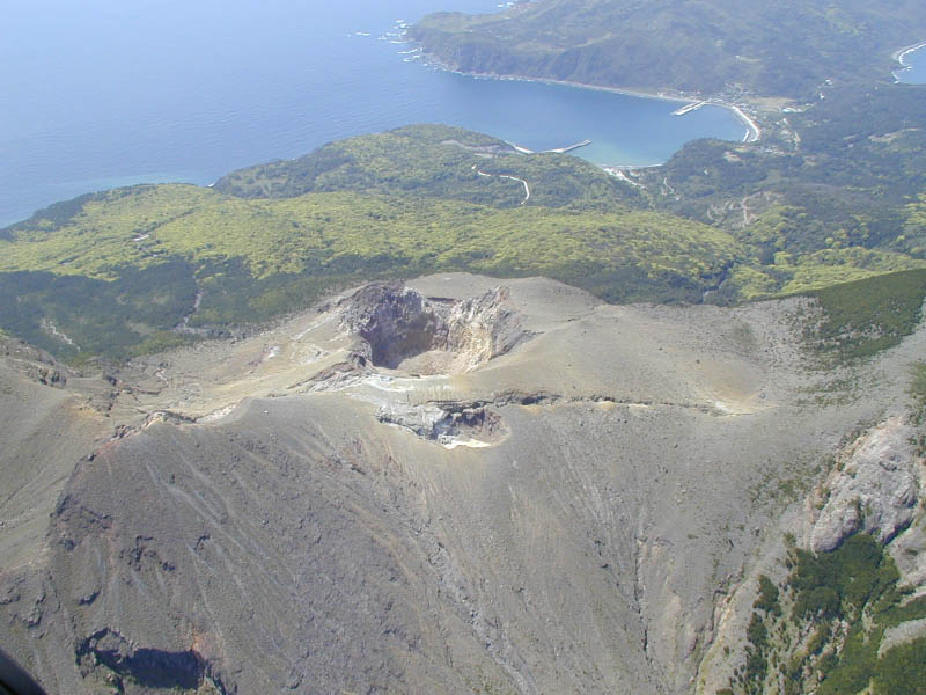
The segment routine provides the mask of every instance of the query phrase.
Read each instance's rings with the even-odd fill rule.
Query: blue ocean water
[[[904,64],[908,69],[903,70],[896,73],[897,78],[901,81],[909,83],[920,84],[926,84],[926,46],[906,54],[903,59]]]
[[[499,3],[488,0],[347,0],[336,4],[311,0],[83,0],[5,0],[0,50],[0,225],[24,218],[41,206],[94,190],[145,181],[186,181],[206,185],[232,169],[274,159],[296,157],[334,139],[420,122],[446,122],[489,133],[534,149],[562,146],[587,138],[594,144],[576,152],[597,163],[645,165],[663,161],[689,139],[706,136],[741,139],[746,128],[730,111],[708,106],[683,117],[671,116],[678,103],[538,83],[480,80],[429,69],[388,36],[400,19],[410,23],[426,13],[445,9],[472,12],[495,12]]]

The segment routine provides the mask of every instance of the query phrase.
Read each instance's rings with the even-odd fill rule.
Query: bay
[[[538,151],[590,138],[592,145],[574,152],[602,165],[646,165],[664,161],[687,140],[699,137],[743,138],[745,127],[732,112],[712,105],[679,117],[671,115],[677,102],[541,83],[476,79],[427,68],[393,36],[399,19],[411,23],[426,13],[445,9],[469,12],[496,12],[498,3],[484,0],[358,0],[335,3],[289,0],[82,0],[6,0],[0,40],[0,226],[26,217],[39,207],[94,190],[142,182],[183,181],[206,185],[232,169],[265,161],[299,156],[329,141],[418,122],[443,122],[485,132]]]
[[[914,50],[903,54],[902,59],[902,63],[905,69],[899,70],[894,74],[899,81],[907,83],[918,84],[926,84],[926,44]]]

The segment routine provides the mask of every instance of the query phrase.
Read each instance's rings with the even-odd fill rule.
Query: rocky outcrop
[[[70,375],[64,388],[47,388],[0,363],[0,488],[17,492],[0,503],[0,635],[3,647],[51,693],[240,692],[644,693],[689,694],[705,651],[730,645],[732,670],[740,638],[713,649],[725,619],[718,596],[734,592],[756,551],[780,519],[784,482],[818,475],[814,464],[836,448],[843,433],[897,405],[883,367],[862,400],[807,408],[807,374],[791,326],[794,303],[775,303],[732,310],[713,307],[604,306],[575,290],[541,279],[510,279],[511,299],[491,278],[445,276],[415,280],[416,293],[398,285],[370,285],[252,339],[183,348],[127,366],[112,379]],[[116,393],[111,410],[88,407],[85,392]]]
[[[81,641],[74,653],[84,679],[92,675],[106,684],[116,688],[117,692],[139,692],[166,690],[193,691],[218,695],[227,695],[228,691],[219,679],[212,674],[211,668],[198,653],[192,650],[175,652],[137,647],[115,630],[105,628]]]
[[[815,551],[826,551],[835,548],[848,536],[859,531],[873,534],[886,543],[909,526],[914,517],[920,492],[917,471],[917,458],[911,445],[912,429],[901,417],[892,417],[855,440],[837,456],[836,466],[817,493],[817,506],[823,506],[815,517],[810,538],[810,546]]]
[[[17,340],[0,337],[0,358],[6,358],[6,363],[20,372],[29,379],[37,382],[44,386],[49,386],[61,388],[67,384],[68,374],[68,369],[56,361],[49,353]]]
[[[508,305],[509,293],[505,287],[496,288],[479,297],[463,300],[426,298],[415,290],[395,284],[367,284],[343,303],[342,325],[361,339],[358,351],[361,364],[368,362],[376,366],[425,374],[466,372],[512,349],[532,335],[522,328],[519,315]]]
[[[435,441],[446,446],[452,446],[456,443],[473,442],[485,444],[500,438],[504,432],[504,426],[498,414],[487,408],[486,402],[460,403],[449,403],[430,403],[403,407],[397,404],[393,404],[380,410],[378,417],[380,422],[397,425],[408,429],[423,438]]]

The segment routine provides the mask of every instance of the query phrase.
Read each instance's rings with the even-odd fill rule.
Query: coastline
[[[477,79],[490,79],[502,81],[517,81],[594,90],[623,95],[654,99],[677,103],[690,104],[694,102],[702,102],[706,105],[716,105],[731,111],[748,128],[743,142],[754,143],[761,139],[761,129],[754,119],[742,110],[741,106],[723,100],[717,97],[706,97],[678,92],[669,93],[662,91],[655,91],[607,86],[549,78],[540,78],[521,75],[471,72],[451,68],[424,51],[422,46],[422,51],[429,66],[454,74]]]
[[[905,56],[911,53],[926,47],[926,41],[921,42],[904,47],[896,51],[892,54],[892,58],[899,63],[902,69],[906,69],[910,67],[904,61]]]
[[[894,70],[892,74],[896,83],[905,82],[900,77],[901,74],[909,71],[913,68],[905,62],[905,57],[909,54],[926,48],[926,41],[921,42],[904,47],[896,51],[892,54],[892,58],[898,63],[900,67]]]

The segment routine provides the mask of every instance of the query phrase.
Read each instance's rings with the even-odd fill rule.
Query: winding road
[[[495,177],[512,180],[520,183],[523,185],[525,192],[525,197],[519,205],[524,205],[529,201],[531,194],[529,183],[525,180],[515,176],[509,175],[497,175],[484,172],[475,165],[472,167],[479,176],[488,177]]]

